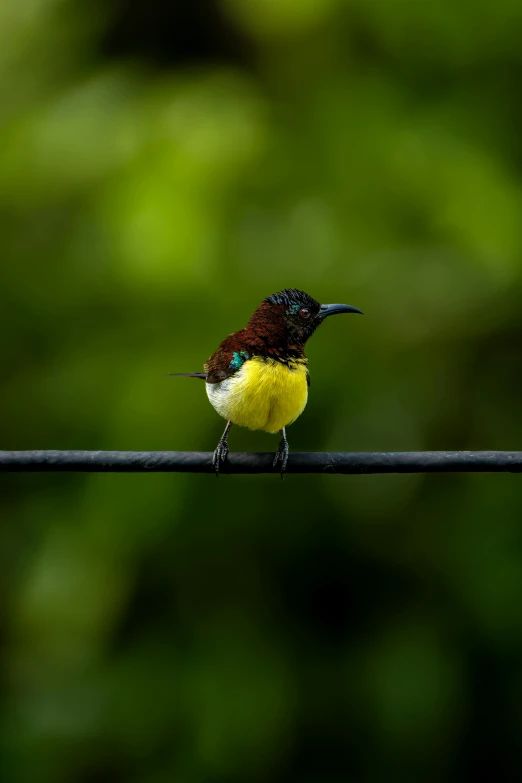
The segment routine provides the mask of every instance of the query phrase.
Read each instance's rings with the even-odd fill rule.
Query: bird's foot
[[[213,456],[212,463],[216,476],[219,476],[220,464],[222,462],[224,463],[229,452],[229,448],[228,443],[226,438],[222,438],[219,442],[217,447],[214,452]]]
[[[288,442],[285,436],[283,436],[280,442],[278,450],[273,461],[273,466],[275,469],[280,463],[280,471],[281,479],[284,479],[285,474],[288,460],[289,452]]]

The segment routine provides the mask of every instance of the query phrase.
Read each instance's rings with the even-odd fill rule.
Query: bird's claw
[[[226,439],[221,439],[219,442],[217,447],[214,452],[212,462],[213,468],[217,476],[219,476],[220,462],[225,462],[227,456],[229,452],[229,448],[228,443]]]
[[[273,461],[273,467],[276,468],[280,462],[280,469],[281,479],[284,479],[285,474],[288,460],[289,452],[288,442],[284,438],[280,442],[278,450]]]

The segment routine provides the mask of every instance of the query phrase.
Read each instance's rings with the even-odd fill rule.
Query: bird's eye
[[[300,311],[300,315],[304,318],[308,318],[310,314],[310,310],[307,308],[302,308]]]

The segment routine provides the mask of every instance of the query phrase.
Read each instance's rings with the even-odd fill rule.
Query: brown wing
[[[230,335],[223,341],[213,355],[209,358],[204,367],[207,373],[207,383],[218,383],[230,377],[236,373],[247,358],[249,358],[247,352],[241,348],[241,337],[243,330]]]

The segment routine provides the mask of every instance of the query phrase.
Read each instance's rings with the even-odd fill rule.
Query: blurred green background
[[[522,443],[520,340],[522,336],[522,6],[519,1],[243,0],[2,0],[0,6],[0,133],[1,449],[214,450],[224,425],[209,405],[201,382],[164,377],[167,372],[198,371],[223,337],[243,326],[260,299],[284,287],[300,287],[322,302],[344,301],[364,309],[366,318],[329,321],[308,344],[312,383],[308,409],[288,432],[292,450],[521,449]],[[9,783],[237,783],[248,781],[323,783],[475,781],[493,767],[495,780],[522,779],[522,485],[514,475],[310,477],[235,476],[34,474],[2,476],[0,489],[0,779]],[[232,450],[275,451],[278,438],[237,428],[230,433]]]

